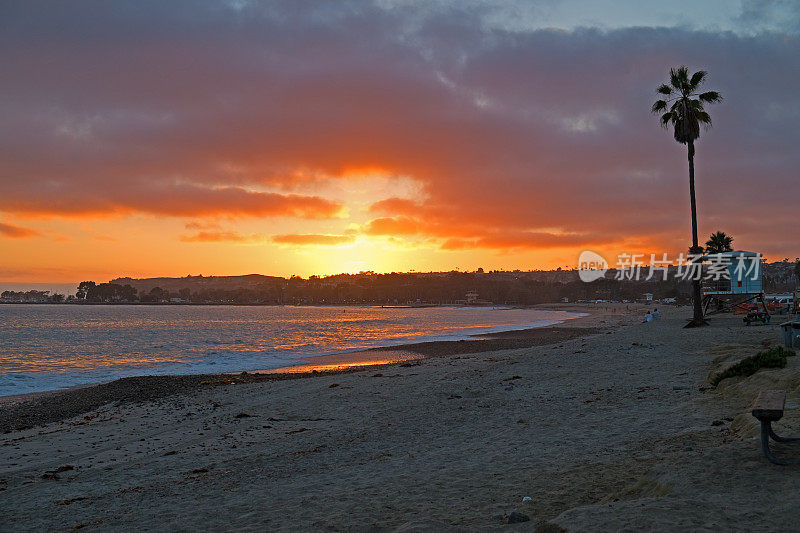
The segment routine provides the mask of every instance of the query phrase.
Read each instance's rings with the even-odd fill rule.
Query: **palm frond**
[[[704,111],[704,107],[702,102],[698,99],[690,99],[688,100],[690,108],[694,111]]]
[[[688,68],[685,66],[680,66],[676,68],[674,67],[670,69],[670,82],[673,87],[683,92],[687,88],[688,82]]]
[[[723,101],[723,97],[719,92],[715,91],[708,91],[700,94],[698,97],[701,101],[709,103],[718,103]]]
[[[707,71],[699,70],[692,75],[690,80],[689,85],[692,91],[696,90],[702,83],[705,79],[707,75]]]
[[[732,251],[732,246],[733,238],[721,231],[716,232],[711,234],[710,238],[706,242],[706,253],[720,253]]]
[[[711,127],[711,115],[705,111],[705,104],[722,102],[722,95],[716,91],[709,91],[698,94],[697,88],[702,85],[708,75],[704,69],[691,74],[686,66],[682,65],[669,69],[669,83],[659,85],[656,92],[667,97],[656,101],[651,107],[651,112],[659,115],[659,123],[663,127],[672,129],[674,138],[678,143],[687,144],[692,142],[700,136],[701,126],[707,128]]]
[[[680,90],[681,88],[681,84],[680,77],[678,72],[678,68],[672,67],[674,68],[670,68],[669,77],[670,81],[670,85],[674,88]]]
[[[651,113],[659,113],[665,111],[667,107],[667,105],[666,101],[662,100],[658,100],[652,105],[651,109]]]

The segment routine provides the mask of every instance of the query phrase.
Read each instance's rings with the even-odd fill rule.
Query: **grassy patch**
[[[718,385],[722,380],[733,377],[740,376],[748,376],[752,375],[762,368],[784,368],[787,363],[787,356],[796,356],[795,352],[779,346],[766,351],[759,352],[755,355],[746,358],[713,377],[710,383],[714,386]]]

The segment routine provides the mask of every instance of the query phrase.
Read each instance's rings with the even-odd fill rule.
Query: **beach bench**
[[[764,455],[774,464],[783,465],[790,465],[798,463],[798,460],[788,461],[776,458],[771,452],[769,446],[769,439],[771,438],[777,442],[788,442],[800,440],[800,438],[791,438],[781,437],[775,434],[771,427],[771,423],[782,418],[785,406],[786,394],[785,390],[764,390],[759,395],[755,401],[752,410],[752,415],[760,421],[761,425],[761,442]]]

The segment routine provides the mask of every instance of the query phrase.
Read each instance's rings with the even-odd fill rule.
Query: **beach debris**
[[[77,497],[66,499],[59,500],[54,502],[55,505],[69,505],[72,503],[79,501],[87,500],[89,498],[82,496],[78,496],[80,497]]]
[[[372,376],[373,377],[383,377],[383,374],[381,373],[377,373]]]
[[[339,383],[331,383],[333,384],[329,385],[329,388],[334,388],[339,386]]]
[[[205,473],[209,472],[209,468],[197,468],[187,472],[190,474],[196,474]]]
[[[172,450],[163,454],[164,457],[173,455],[177,454],[177,451],[173,450]]]
[[[244,412],[241,412],[236,415],[235,414],[235,418],[239,419],[252,417],[255,416]]]
[[[518,425],[519,424],[524,424],[528,423],[528,419],[521,418],[517,420]]]
[[[509,381],[519,379],[523,379],[522,376],[517,375],[513,375],[515,376],[505,378],[501,381]]]
[[[715,419],[717,420],[713,420],[711,423],[712,426],[719,426],[724,424],[724,421],[720,419]]]
[[[532,498],[529,496],[524,496],[522,500],[523,503],[526,502],[532,501]]]
[[[41,479],[48,480],[58,480],[61,478],[57,474],[72,470],[75,468],[71,465],[64,465],[58,467],[55,469],[47,471],[41,476]]]

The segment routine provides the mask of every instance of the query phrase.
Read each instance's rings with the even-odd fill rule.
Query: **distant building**
[[[468,292],[465,297],[465,300],[467,304],[475,304],[478,300],[478,293],[474,292]]]

